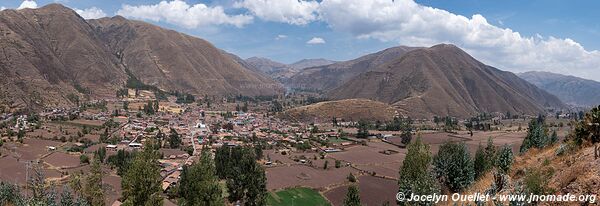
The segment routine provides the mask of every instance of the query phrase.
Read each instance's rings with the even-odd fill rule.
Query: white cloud
[[[102,10],[96,7],[90,7],[92,8],[82,9],[84,10],[78,9],[74,9],[77,13],[85,19],[97,19],[102,18],[107,16],[107,14]]]
[[[38,7],[37,3],[35,1],[31,0],[26,0],[21,3],[21,5],[16,9],[18,10],[27,8],[34,9]]]
[[[297,25],[305,25],[318,19],[317,9],[319,8],[319,3],[315,1],[295,0],[244,0],[235,3],[234,7],[247,9],[254,15],[264,20],[271,21],[280,22]]]
[[[592,51],[585,50],[580,44],[568,38],[542,37],[538,34],[534,37],[524,37],[519,33],[507,28],[502,28],[489,24],[483,16],[478,14],[474,15],[470,18],[454,14],[447,11],[420,5],[411,0],[325,0],[321,3],[320,10],[321,18],[331,26],[334,30],[348,32],[360,38],[371,38],[383,41],[394,41],[404,45],[419,46],[429,46],[440,43],[452,43],[464,49],[477,58],[493,66],[516,72],[532,70],[542,70],[560,73],[565,73],[600,80],[600,52],[596,50]]]
[[[314,37],[305,43],[310,44],[325,44],[326,42],[325,40],[319,37]]]
[[[227,15],[221,6],[210,7],[204,4],[200,4],[190,5],[183,1],[179,0],[175,0],[173,1],[161,1],[160,3],[153,5],[141,5],[137,6],[127,5],[123,5],[121,9],[117,12],[118,15],[133,18],[149,20],[158,22],[163,21],[173,24],[179,25],[188,28],[197,28],[202,26],[219,25],[227,24],[228,25],[233,25],[237,27],[241,27],[252,22],[253,21],[253,17],[249,15]]]
[[[470,17],[454,14],[444,10],[420,5],[412,0],[324,0],[320,2],[313,0],[243,0],[235,3],[236,7],[248,9],[251,13],[264,20],[280,22],[297,25],[304,25],[314,21],[321,21],[327,23],[334,31],[349,33],[359,38],[375,39],[386,42],[396,42],[403,45],[414,46],[430,46],[441,43],[453,43],[485,63],[506,70],[517,72],[540,70],[573,75],[600,80],[600,50],[586,50],[583,46],[571,39],[567,38],[544,37],[540,35],[530,37],[524,36],[508,28],[502,28],[488,23],[487,19],[480,14],[476,14]],[[308,42],[318,43],[318,40]]]
[[[7,8],[3,6],[1,8],[0,6],[0,11],[5,10]]]
[[[289,36],[280,34],[276,36],[275,39],[275,40],[279,40],[287,38]]]

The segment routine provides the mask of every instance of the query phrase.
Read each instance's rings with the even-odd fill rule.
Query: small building
[[[142,144],[141,143],[133,142],[131,143],[130,143],[127,145],[131,148],[137,149],[142,147]]]
[[[115,145],[109,144],[108,146],[107,144],[105,148],[108,150],[117,150],[117,145]]]

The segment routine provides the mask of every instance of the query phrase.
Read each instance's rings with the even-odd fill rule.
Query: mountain
[[[2,76],[0,80],[1,88],[0,103],[2,110],[9,111],[18,108],[39,108],[43,106],[65,106],[74,104],[76,99],[74,94],[86,93],[90,92],[97,96],[109,95],[114,96],[116,89],[125,82],[127,77],[125,71],[118,63],[104,43],[101,38],[89,24],[75,12],[58,4],[52,4],[39,9],[6,10],[0,11],[0,44],[2,48],[0,52],[0,72]]]
[[[595,81],[572,76],[558,74],[547,72],[539,72],[533,71],[531,72],[519,73],[518,76],[523,79],[552,94],[553,94],[566,103],[575,106],[582,106],[586,107],[591,106],[596,106],[600,104],[600,82]]]
[[[285,64],[274,61],[266,58],[258,57],[252,57],[245,60],[248,64],[256,68],[263,73],[267,74],[270,77],[280,82],[284,82],[292,76],[299,72],[299,70],[291,67]]]
[[[365,98],[392,104],[402,113],[415,117],[430,117],[434,115],[444,116],[467,117],[483,112],[510,112],[514,114],[538,114],[548,107],[555,108],[565,108],[564,104],[556,97],[519,78],[515,74],[499,70],[478,61],[454,45],[441,44],[428,48],[417,48],[382,63],[351,78],[326,93],[329,98],[337,99]]]
[[[0,11],[0,43],[2,47],[0,54],[0,85],[0,110],[13,110],[17,108],[37,108],[74,105],[78,98],[88,97],[93,98],[114,97],[116,90],[124,87],[128,79],[138,79],[144,84],[155,86],[164,91],[181,91],[199,95],[206,94],[224,95],[231,94],[241,94],[249,96],[279,94],[282,90],[281,85],[275,81],[245,67],[204,40],[142,22],[128,20],[122,17],[117,17],[86,21],[74,11],[59,4],[51,4],[38,9],[6,10]]]
[[[335,61],[329,60],[321,58],[317,58],[319,59],[303,59],[297,62],[288,65],[289,67],[294,68],[299,70],[312,67],[322,66],[332,64],[337,62]]]
[[[284,70],[291,69],[288,65],[271,60],[266,58],[258,57],[252,57],[245,60],[248,64],[252,65],[258,69],[259,70],[265,73],[269,73],[280,70]]]
[[[273,80],[254,71],[247,69],[230,56],[226,55],[207,41],[171,30],[164,29],[144,22],[128,20],[122,17],[118,16],[89,21],[92,26],[123,65],[135,76],[146,84],[156,86],[167,91],[182,91],[202,95],[206,94],[215,95],[222,95],[241,94],[250,96],[261,95],[272,95],[278,93],[281,88],[279,84]]]
[[[403,54],[412,50],[417,49],[416,47],[409,47],[402,46],[398,47],[395,47],[361,57],[354,60],[339,62],[333,64],[308,68],[305,69],[291,77],[288,81],[285,82],[286,86],[292,88],[297,88],[328,91],[339,86],[354,77],[362,73],[370,70],[393,59],[403,55]]]

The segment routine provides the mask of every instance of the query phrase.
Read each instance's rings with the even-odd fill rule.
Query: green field
[[[288,189],[276,192],[270,192],[267,198],[267,205],[272,206],[299,206],[304,205],[319,206],[331,206],[327,201],[321,194],[314,190],[309,188],[294,188],[292,189]]]

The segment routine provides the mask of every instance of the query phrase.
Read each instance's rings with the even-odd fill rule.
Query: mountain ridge
[[[566,103],[575,106],[580,106],[585,107],[596,106],[600,104],[600,82],[573,76],[558,74],[549,72],[531,71],[530,72],[518,73],[517,75],[521,78],[553,94]]]
[[[5,58],[0,58],[0,72],[4,78],[0,79],[0,110],[11,111],[24,108],[65,107],[74,105],[81,99],[92,99],[114,97],[117,90],[124,87],[131,74],[147,85],[155,86],[164,91],[178,91],[201,95],[205,94],[218,95],[242,94],[248,96],[280,94],[284,90],[281,84],[241,65],[234,59],[226,55],[207,41],[140,21],[128,20],[119,16],[87,21],[71,9],[59,4],[50,4],[37,9],[7,10],[0,12],[0,29],[2,50],[0,54]]]
[[[404,115],[426,118],[434,116],[444,116],[467,117],[483,112],[494,112],[520,114],[538,114],[544,112],[544,108],[557,108],[561,109],[566,107],[558,98],[521,79],[514,74],[488,66],[478,61],[454,45],[441,44],[426,48],[417,48],[403,53],[392,60],[367,69],[363,72],[351,78],[325,93],[330,99],[343,99],[364,98],[383,102],[394,105]]]

